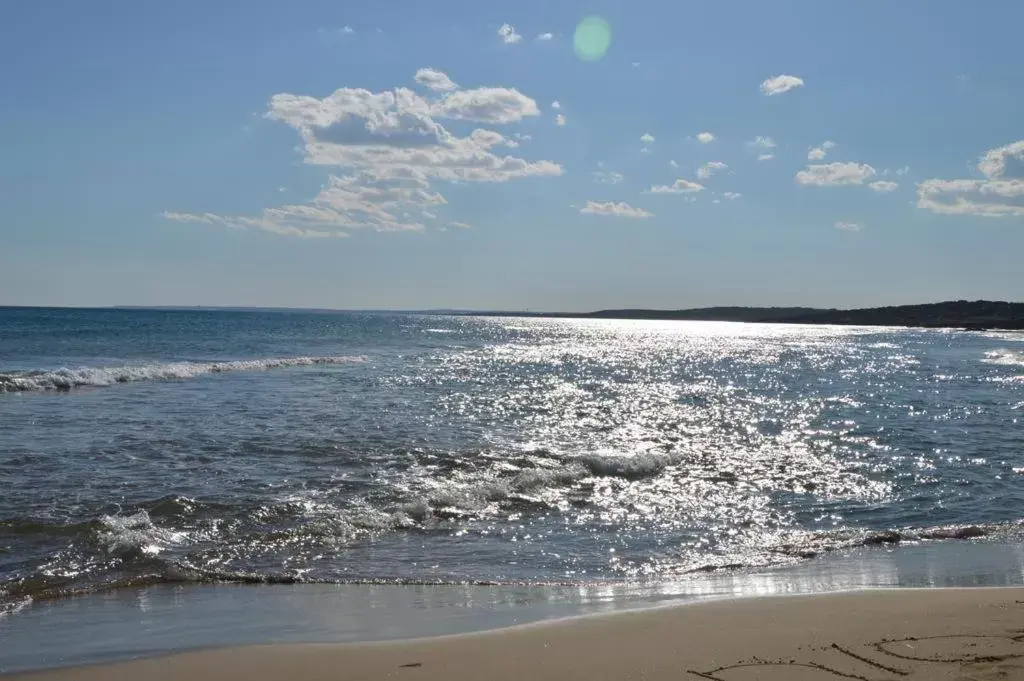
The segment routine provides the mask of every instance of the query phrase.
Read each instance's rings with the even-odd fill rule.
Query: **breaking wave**
[[[985,352],[985,362],[991,364],[1010,366],[1024,366],[1024,351],[1018,351],[1006,349],[998,349]]]
[[[339,356],[335,357],[313,357],[269,358],[221,362],[177,362],[128,365],[113,367],[86,367],[0,373],[0,392],[67,391],[84,387],[99,387],[131,382],[188,379],[210,374],[233,372],[258,371],[281,368],[320,365],[342,364],[365,361],[362,357]]]

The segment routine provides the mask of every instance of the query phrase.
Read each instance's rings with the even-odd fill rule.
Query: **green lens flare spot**
[[[609,24],[602,18],[595,16],[584,18],[577,26],[574,35],[573,44],[575,53],[582,61],[597,61],[603,57],[611,42],[611,29]]]

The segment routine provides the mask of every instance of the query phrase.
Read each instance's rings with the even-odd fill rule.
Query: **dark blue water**
[[[36,599],[132,584],[218,580],[241,581],[587,583],[610,581],[670,581],[693,571],[734,570],[803,561],[825,552],[860,545],[1019,536],[1024,496],[1024,336],[952,331],[634,321],[513,319],[346,313],[0,309],[0,602],[8,611]]]

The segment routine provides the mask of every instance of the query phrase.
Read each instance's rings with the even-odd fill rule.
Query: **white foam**
[[[175,362],[103,367],[58,368],[53,370],[0,373],[0,392],[11,392],[65,390],[89,386],[108,386],[120,383],[154,380],[187,379],[209,374],[232,372],[257,371],[279,368],[348,363],[366,361],[361,357],[341,357],[313,357],[269,358],[222,362]]]
[[[1024,351],[1019,351],[1007,349],[997,349],[985,353],[985,362],[991,364],[1015,366],[1024,366]]]
[[[161,528],[154,524],[145,510],[141,510],[131,515],[124,516],[118,515],[114,516],[106,515],[99,520],[103,527],[98,533],[98,537],[111,554],[122,554],[137,551],[147,555],[155,556],[169,546],[183,543],[186,539],[186,534]]]

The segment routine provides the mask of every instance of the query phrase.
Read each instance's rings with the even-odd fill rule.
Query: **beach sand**
[[[63,681],[167,681],[183,679],[245,679],[249,681],[361,680],[440,681],[528,680],[659,681],[695,680],[737,681],[758,679],[796,681],[852,679],[875,681],[906,679],[965,680],[1024,679],[1024,588],[971,588],[879,590],[808,596],[734,599],[562,620],[481,633],[398,642],[351,644],[265,645],[206,650],[118,663],[48,670],[5,676],[4,681],[23,679]]]

